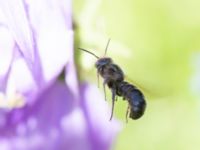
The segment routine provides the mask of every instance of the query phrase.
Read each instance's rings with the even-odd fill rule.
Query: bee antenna
[[[89,53],[98,59],[100,58],[93,53],[89,51],[82,48],[77,48],[79,49],[88,53]]]
[[[109,38],[108,42],[107,43],[105,51],[104,56],[106,55],[109,44],[111,39]]]

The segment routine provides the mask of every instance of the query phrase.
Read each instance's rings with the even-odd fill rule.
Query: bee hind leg
[[[116,92],[113,88],[112,90],[112,102],[111,111],[110,122],[112,119],[114,110],[114,106],[115,100]]]

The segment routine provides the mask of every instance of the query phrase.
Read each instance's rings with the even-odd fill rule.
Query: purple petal
[[[1,68],[0,71],[0,91],[2,91],[6,88],[7,75],[9,71],[10,65],[12,61],[14,51],[13,46],[14,48],[14,42],[12,36],[9,31],[5,26],[0,26],[0,61],[1,59],[0,68]]]
[[[72,49],[73,41],[73,32],[71,26],[72,22],[71,17],[60,9],[61,4],[63,4],[63,1],[59,0],[36,0],[32,1],[27,1],[26,5],[28,8],[29,15],[31,24],[34,29],[35,34],[37,42],[38,53],[41,65],[44,80],[47,82],[58,76],[63,69],[72,54],[70,50]],[[70,11],[71,1],[67,0],[69,1],[65,1],[64,5],[67,5],[69,10]]]
[[[15,1],[9,0],[7,1],[0,1],[0,31],[5,32],[8,38],[5,44],[0,42],[0,52],[4,53],[3,57],[5,57],[0,66],[2,68],[0,72],[0,90],[9,93],[14,93],[18,92],[27,97],[27,96],[34,95],[38,88],[45,88],[58,77],[61,72],[69,61],[69,57],[73,55],[73,37],[71,13],[71,0],[62,1],[64,0],[41,0],[27,1],[17,0]],[[66,8],[69,10],[64,10]]]
[[[14,39],[15,43],[28,66],[28,68],[32,71],[34,75],[34,79],[39,80],[42,82],[48,82],[58,76],[68,61],[69,57],[71,54],[69,50],[72,49],[73,41],[73,37],[71,13],[71,1],[68,0],[64,1],[46,0],[42,0],[27,1],[27,3],[21,0],[12,1],[13,0],[1,1],[0,9],[2,12],[5,20],[0,20],[9,30],[12,35]],[[67,5],[68,11],[64,11],[63,4]],[[40,74],[37,73],[40,72]]]
[[[108,120],[109,116],[108,113],[108,109],[105,107],[106,103],[102,99],[100,95],[94,87],[90,87],[85,85],[81,88],[83,99],[80,104],[75,103],[74,98],[64,83],[57,82],[39,96],[37,102],[32,106],[28,106],[22,109],[11,113],[10,118],[10,120],[16,120],[11,124],[5,123],[5,125],[1,124],[0,129],[0,145],[5,147],[6,150],[12,150],[10,149],[21,150],[57,150],[55,149],[63,150],[67,149],[80,150],[91,150],[95,149],[104,150],[108,150],[113,139],[119,127],[115,121],[109,122]],[[95,93],[96,97],[95,99],[90,92]],[[18,116],[18,121],[15,119],[11,117]]]
[[[2,23],[3,24],[8,28],[13,37],[15,42],[20,49],[21,52],[30,68],[32,68],[32,66],[35,60],[34,55],[33,39],[32,32],[30,29],[29,23],[26,15],[27,15],[24,8],[23,1],[21,0],[16,0],[14,1],[10,0],[6,0],[8,1],[1,1],[0,4],[0,9],[2,12],[4,17],[5,17]]]
[[[37,83],[36,83],[32,73],[27,66],[25,59],[22,58],[24,57],[19,57],[21,58],[17,58],[12,65],[9,73],[7,85],[6,92],[8,96],[10,92],[11,93],[15,93],[15,92],[23,94],[24,96],[28,96],[31,92],[32,93],[38,89]]]
[[[83,110],[87,120],[89,129],[89,137],[91,141],[92,145],[92,149],[99,150],[106,150],[110,149],[111,144],[114,140],[116,136],[117,131],[119,131],[120,127],[116,120],[114,119],[111,121],[109,121],[110,114],[110,110],[107,105],[107,103],[97,89],[97,88],[91,86],[83,85],[81,90],[82,95],[80,96],[84,98],[84,99],[81,103],[83,107]]]

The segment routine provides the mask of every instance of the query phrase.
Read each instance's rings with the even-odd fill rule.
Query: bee
[[[141,117],[143,115],[146,105],[143,94],[137,89],[132,85],[127,82],[124,81],[124,74],[122,70],[118,65],[114,63],[110,57],[106,57],[107,49],[110,42],[110,38],[107,43],[103,57],[99,57],[93,53],[85,49],[81,48],[78,48],[81,50],[91,54],[92,55],[97,58],[97,60],[95,64],[95,66],[97,70],[98,86],[99,86],[99,74],[103,79],[103,86],[105,98],[106,101],[106,93],[105,86],[107,85],[111,91],[112,95],[112,100],[111,113],[110,120],[112,119],[114,110],[114,104],[116,99],[117,101],[117,96],[122,96],[123,98],[124,99],[128,101],[128,106],[126,116],[126,121],[129,113],[129,117],[133,119],[137,119]]]

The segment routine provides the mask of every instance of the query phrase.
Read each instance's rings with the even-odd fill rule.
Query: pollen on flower
[[[10,95],[5,95],[4,93],[0,92],[0,108],[7,109],[21,108],[22,107],[25,105],[25,100],[24,96],[18,93],[17,93]]]

